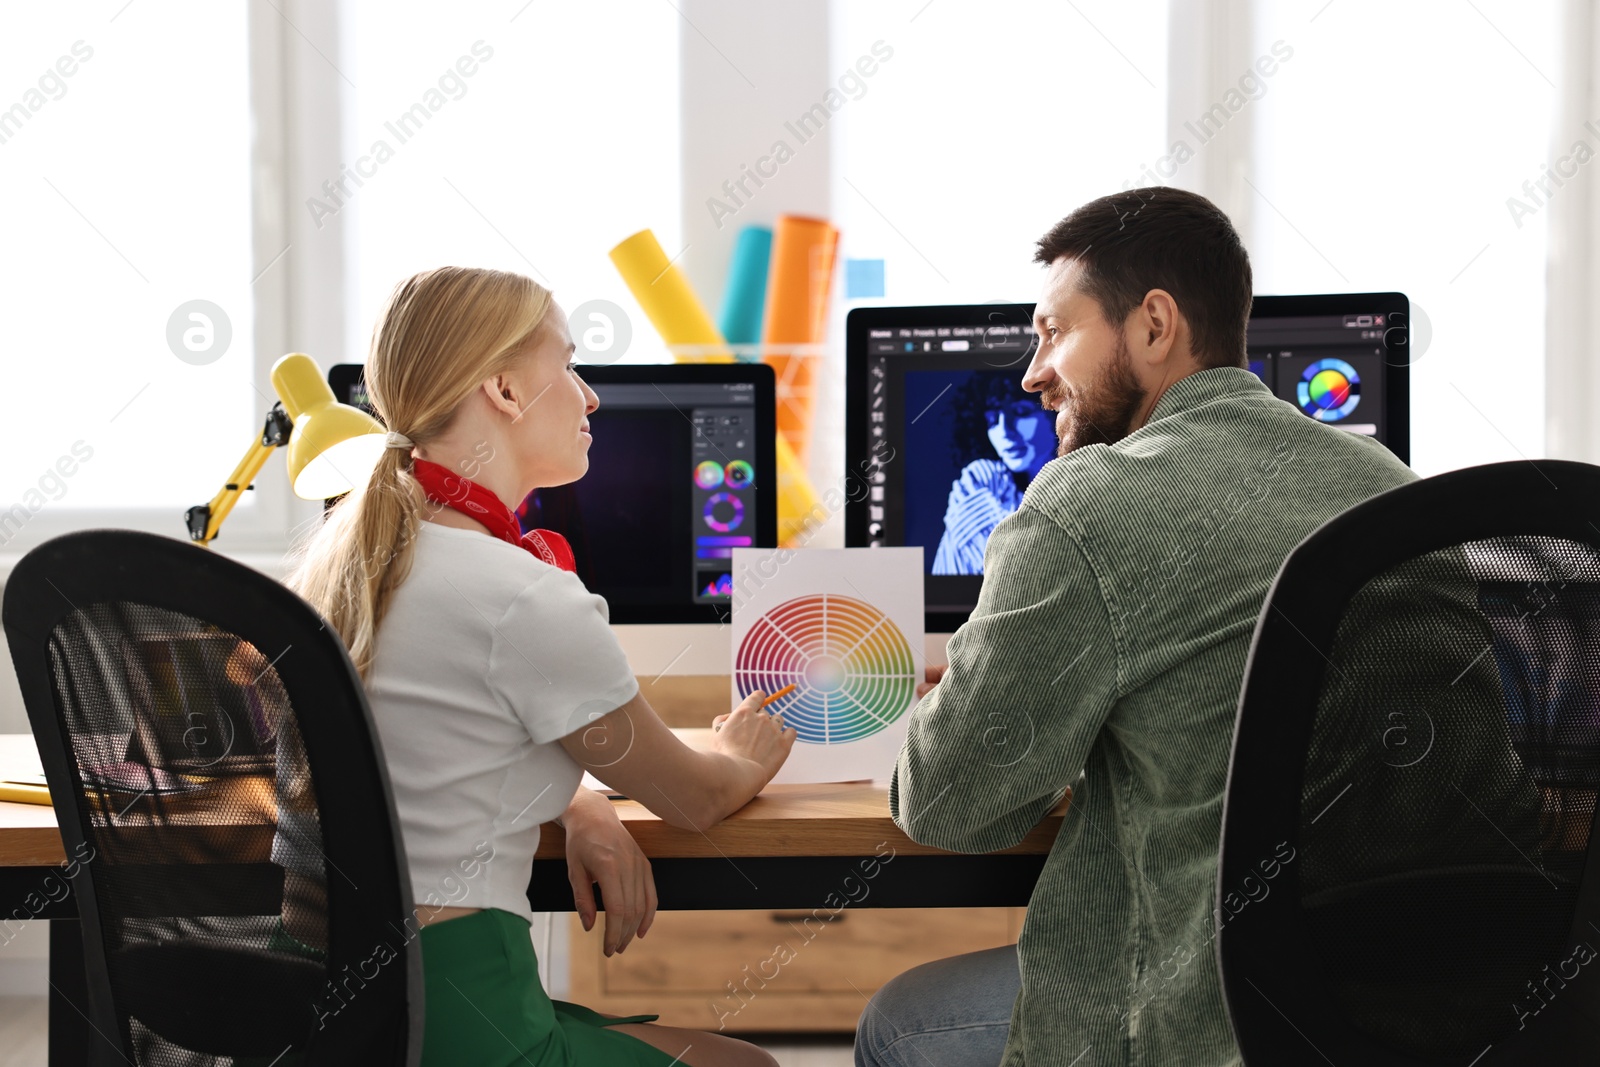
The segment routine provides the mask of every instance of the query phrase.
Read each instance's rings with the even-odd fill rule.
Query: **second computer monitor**
[[[1031,477],[1056,454],[1054,419],[1021,384],[1035,339],[1031,304],[856,309],[847,318],[847,469],[867,472],[871,492],[846,505],[846,545],[921,546],[924,558],[926,624],[931,632],[951,631],[964,620],[978,598],[986,539],[995,522],[1016,509]]]
[[[948,633],[965,621],[978,600],[987,538],[997,522],[1016,509],[1030,481],[1057,452],[1054,415],[1020,384],[1035,347],[1032,303],[855,309],[847,319],[847,470],[867,472],[871,491],[847,504],[844,535],[849,546],[917,546],[923,548],[927,629]],[[1409,461],[1409,397],[1405,350],[1408,301],[1399,293],[1256,298],[1247,339],[1249,366],[1281,398],[1328,426],[1372,436]]]

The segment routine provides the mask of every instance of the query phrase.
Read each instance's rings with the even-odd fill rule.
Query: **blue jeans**
[[[870,1000],[858,1024],[855,1046],[856,1067],[996,1067],[1001,1059],[1020,982],[1015,945],[937,960],[911,969],[883,986]]]

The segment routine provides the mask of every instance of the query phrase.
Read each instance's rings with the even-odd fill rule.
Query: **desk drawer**
[[[846,909],[829,920],[826,911],[659,912],[649,936],[611,959],[604,958],[601,923],[589,934],[572,918],[571,1000],[614,1014],[659,1013],[663,1024],[724,1031],[852,1031],[868,997],[892,977],[918,964],[948,956],[1014,943],[1022,909]]]

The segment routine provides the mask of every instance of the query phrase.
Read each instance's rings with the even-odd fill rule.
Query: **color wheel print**
[[[1350,363],[1336,358],[1325,358],[1315,362],[1306,368],[1297,387],[1297,398],[1303,412],[1319,421],[1332,422],[1341,420],[1355,410],[1360,397],[1360,377]]]
[[[769,694],[793,683],[796,692],[777,701],[769,710],[783,713],[784,724],[796,728],[798,740],[818,744],[833,744],[860,740],[879,731],[903,715],[915,702],[916,677],[911,649],[903,632],[878,609],[860,600],[832,593],[795,598],[768,611],[748,630],[736,654],[735,683],[741,698],[758,688]]]

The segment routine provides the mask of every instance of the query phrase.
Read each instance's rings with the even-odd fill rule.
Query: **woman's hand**
[[[757,792],[769,782],[787,758],[797,737],[797,730],[783,725],[781,714],[768,714],[761,705],[767,695],[760,690],[752,691],[731,713],[713,719],[714,737],[712,749],[746,764],[756,781],[752,793]]]
[[[917,686],[916,693],[919,700],[923,698],[939,684],[947,670],[947,665],[930,665],[925,668],[925,682]]]
[[[641,939],[652,925],[657,908],[657,894],[648,860],[621,824],[609,800],[601,794],[581,787],[561,819],[566,833],[566,860],[576,908],[586,931],[592,929],[598,914],[593,887],[598,882],[605,907],[605,956],[623,951],[636,934]]]

